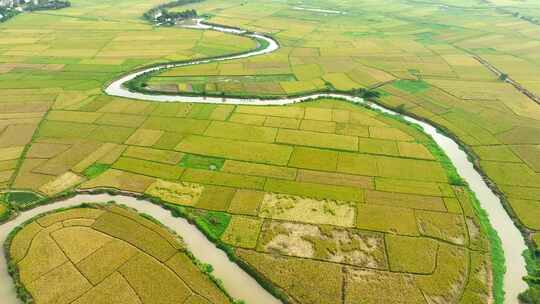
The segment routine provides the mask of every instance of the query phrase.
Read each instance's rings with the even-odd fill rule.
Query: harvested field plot
[[[266,194],[261,206],[260,213],[261,217],[286,220],[295,220],[309,223],[330,224],[347,227],[351,227],[354,225],[355,209],[355,204],[349,202],[326,200],[319,200],[296,196],[275,194]]]
[[[286,222],[268,221],[264,227],[260,242],[259,249],[268,253],[277,252],[284,255],[323,260],[363,267],[384,269],[387,267],[384,252],[384,242],[380,234],[355,231],[353,230],[338,229],[328,226],[319,226],[304,224]]]

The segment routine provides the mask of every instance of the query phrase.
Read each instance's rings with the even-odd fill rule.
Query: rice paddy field
[[[74,1],[69,9],[21,14],[0,25],[0,192],[0,218],[75,190],[109,189],[151,198],[192,217],[198,226],[273,292],[290,303],[492,303],[501,301],[500,277],[493,273],[493,253],[484,223],[467,188],[425,135],[412,126],[384,114],[342,101],[325,99],[288,106],[236,106],[232,105],[146,102],[106,96],[101,88],[124,73],[146,65],[237,53],[255,48],[257,43],[247,38],[217,32],[151,26],[140,16],[162,0]],[[342,14],[297,9],[297,2],[210,0],[181,7],[209,15],[211,22],[267,33],[279,41],[281,48],[272,54],[239,60],[170,69],[148,77],[146,89],[158,92],[247,96],[286,96],[326,90],[374,89],[380,92],[379,103],[433,122],[463,143],[506,201],[506,206],[530,242],[533,255],[540,237],[540,106],[487,68],[478,59],[485,60],[536,95],[540,95],[540,26],[507,11],[534,14],[540,7],[532,1],[383,1],[316,0],[300,6],[339,10]],[[145,226],[114,208],[70,211],[83,214],[76,220],[52,214],[36,220],[17,233],[11,245],[11,256],[19,268],[21,282],[38,303],[85,303],[98,300],[106,303],[229,303],[223,292],[211,284],[194,286],[181,283],[183,274],[171,274],[171,260],[182,248],[159,239],[163,247],[143,243],[144,236],[114,234],[110,229],[142,231]],[[119,267],[85,275],[82,263],[112,243],[134,254],[121,257],[103,255]],[[195,283],[207,278],[195,267],[189,274]],[[216,294],[212,300],[196,298],[199,292]],[[29,243],[39,236],[43,251]],[[167,269],[170,280],[158,273]],[[140,275],[141,268],[148,269],[146,277]],[[147,280],[163,289],[149,287]],[[183,257],[182,265],[193,263]]]
[[[205,266],[198,261],[185,249],[181,239],[160,225],[133,212],[113,204],[107,205],[89,205],[51,213],[28,222],[9,238],[7,249],[12,275],[18,282],[18,292],[26,298],[26,303],[97,303],[231,303],[230,297],[221,290],[217,282],[206,273]]]
[[[111,189],[145,195],[194,215],[218,242],[233,252],[244,265],[291,301],[302,303],[346,303],[369,291],[375,302],[404,283],[410,294],[403,295],[403,301],[424,301],[423,293],[429,299],[444,299],[449,302],[458,302],[465,297],[487,302],[491,295],[491,257],[486,232],[475,211],[466,188],[453,180],[445,162],[430,150],[431,140],[414,127],[372,110],[337,100],[322,100],[286,107],[266,107],[176,103],[164,104],[110,99],[98,111],[71,111],[51,109],[40,125],[13,186],[53,197],[72,189]],[[125,108],[139,108],[140,112],[124,113]],[[325,291],[323,295],[312,292],[313,288]],[[418,264],[418,252],[422,252],[422,263]],[[469,286],[470,280],[475,280],[475,286]],[[323,274],[327,280],[316,279]],[[48,155],[36,153],[48,150]]]

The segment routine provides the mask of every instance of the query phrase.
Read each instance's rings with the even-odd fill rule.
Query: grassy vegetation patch
[[[403,80],[398,80],[392,83],[394,87],[412,94],[421,93],[425,91],[430,88],[429,84],[423,81]]]
[[[110,165],[107,164],[95,163],[91,165],[91,166],[84,170],[83,174],[87,177],[87,178],[92,179],[98,176],[110,168]]]
[[[200,155],[191,154],[186,154],[180,161],[180,167],[200,169],[215,171],[220,171],[224,165],[225,161],[223,158],[219,158]]]
[[[231,219],[231,215],[225,212],[189,208],[178,206],[172,207],[173,213],[177,214],[195,222],[199,229],[200,229],[209,237],[213,240],[219,240],[222,235],[225,231]]]
[[[8,192],[5,197],[6,201],[16,207],[23,207],[27,206],[32,205],[38,202],[42,199],[42,197],[32,192],[16,191],[12,191],[14,192]]]

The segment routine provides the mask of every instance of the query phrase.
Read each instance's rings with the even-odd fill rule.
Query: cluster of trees
[[[361,88],[357,89],[355,89],[351,91],[351,94],[365,99],[375,99],[380,97],[380,92],[373,90]]]
[[[0,23],[5,21],[18,14],[19,13],[17,10],[10,8],[4,7],[0,7]]]
[[[194,10],[187,10],[180,12],[172,12],[168,11],[168,9],[188,4],[200,2],[203,0],[177,0],[171,2],[160,5],[151,9],[143,14],[143,18],[152,22],[161,24],[170,25],[174,25],[178,21],[186,19],[193,18],[197,17],[197,12]]]
[[[23,10],[26,11],[51,10],[56,10],[72,6],[69,1],[59,0],[38,0],[40,1],[20,2],[16,1],[8,2],[0,2],[0,23],[5,21],[16,15]]]
[[[525,277],[525,281],[529,284],[529,289],[519,295],[520,303],[529,304],[540,304],[540,249],[528,249],[524,254],[527,264],[529,274]]]
[[[188,4],[196,3],[204,1],[202,0],[177,0],[175,1],[174,1],[162,4],[154,8],[155,9],[167,9],[176,7]]]
[[[525,20],[534,24],[540,25],[540,19],[536,18],[532,16],[528,16],[522,15],[518,12],[514,12],[513,15],[515,17],[519,18],[523,20]]]
[[[28,4],[25,8],[26,11],[51,10],[55,10],[64,8],[72,6],[70,5],[72,4],[68,1],[54,0],[51,1],[39,2],[38,4],[32,3]]]
[[[166,25],[172,25],[176,24],[177,21],[179,21],[187,19],[196,18],[197,14],[196,10],[192,9],[193,10],[187,10],[180,12],[172,12],[165,10],[162,11],[160,15],[154,18],[154,22]]]

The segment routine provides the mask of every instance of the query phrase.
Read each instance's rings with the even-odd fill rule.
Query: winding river
[[[499,197],[494,194],[467,156],[467,155],[454,140],[440,132],[430,124],[405,115],[401,115],[407,121],[419,125],[425,133],[429,134],[447,155],[457,169],[458,173],[468,184],[470,188],[476,195],[482,208],[487,212],[491,225],[497,232],[501,240],[507,268],[504,278],[505,302],[511,304],[518,303],[517,297],[519,293],[525,290],[527,286],[522,277],[526,275],[525,261],[521,254],[527,247],[523,237],[505,210]],[[376,104],[366,101],[361,98],[343,94],[324,93],[320,94],[310,94],[300,97],[276,99],[207,97],[172,95],[155,95],[130,91],[122,85],[144,73],[177,67],[207,63],[215,61],[226,61],[271,53],[279,49],[279,43],[271,37],[265,35],[213,25],[208,25],[199,20],[197,24],[191,28],[208,29],[245,36],[255,39],[266,40],[268,47],[239,55],[225,56],[215,59],[209,59],[195,60],[188,63],[170,64],[165,64],[145,69],[126,75],[111,83],[105,90],[108,95],[142,100],[168,102],[210,103],[244,105],[286,105],[319,98],[338,98],[347,100],[351,102],[363,104],[371,108],[393,115],[400,115],[393,111]]]
[[[23,213],[14,220],[0,226],[0,241],[4,241],[9,231],[26,220],[38,214],[59,208],[76,205],[82,202],[92,202],[113,200],[153,216],[183,237],[189,249],[201,261],[212,264],[215,270],[214,275],[223,281],[225,287],[233,297],[246,300],[248,304],[272,304],[281,302],[266,291],[252,278],[234,263],[230,262],[224,252],[218,249],[195,227],[184,220],[172,217],[169,212],[148,202],[129,197],[102,195],[79,195],[73,198],[53,204],[42,206]],[[525,261],[521,254],[527,247],[520,232],[504,209],[500,199],[493,193],[466,154],[455,141],[439,132],[434,126],[403,114],[404,119],[421,127],[425,133],[429,134],[447,155],[457,169],[458,173],[468,184],[479,200],[481,206],[487,213],[492,226],[499,234],[505,255],[507,271],[504,276],[505,303],[518,303],[517,295],[527,287],[522,277],[526,275]],[[129,91],[124,84],[142,74],[177,67],[250,57],[270,53],[279,49],[279,44],[269,36],[236,29],[205,24],[199,20],[196,25],[186,26],[190,28],[212,30],[249,37],[261,41],[265,41],[264,47],[241,54],[209,59],[196,60],[186,63],[168,63],[147,68],[125,75],[109,84],[104,90],[108,95],[147,101],[257,105],[286,105],[318,98],[338,98],[361,104],[392,115],[401,115],[381,106],[350,95],[326,93],[305,95],[301,97],[276,99],[204,97],[172,95],[155,95]],[[15,295],[11,279],[7,273],[5,259],[2,254],[0,265],[0,297],[5,304],[14,304],[19,303]]]

